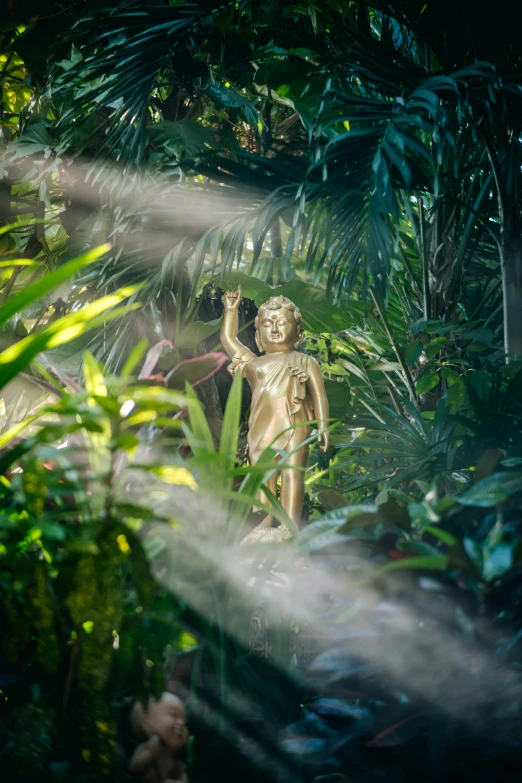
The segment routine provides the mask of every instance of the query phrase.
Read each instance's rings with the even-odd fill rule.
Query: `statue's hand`
[[[223,299],[225,311],[230,311],[237,310],[241,301],[241,286],[239,285],[237,290],[232,290],[226,291]]]
[[[318,442],[321,444],[320,449],[325,453],[330,449],[331,441],[331,436],[329,430],[324,430],[319,432],[318,437]]]

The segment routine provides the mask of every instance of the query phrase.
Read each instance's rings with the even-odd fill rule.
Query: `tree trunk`
[[[507,361],[511,361],[522,357],[522,239],[519,235],[506,242],[502,241],[501,248],[502,275],[504,316],[504,343]]]
[[[499,207],[500,237],[500,255],[502,276],[504,319],[504,345],[507,363],[522,357],[522,222],[519,203],[521,183],[522,150],[519,139],[521,130],[518,125],[498,141],[484,137],[494,176]]]

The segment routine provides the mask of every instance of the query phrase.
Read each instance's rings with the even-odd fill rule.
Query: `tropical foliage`
[[[521,151],[522,49],[501,3],[481,17],[464,2],[224,2],[174,0],[38,4],[13,0],[0,27],[0,256],[0,713],[2,766],[13,781],[125,781],[134,742],[128,719],[132,702],[172,689],[186,700],[191,736],[185,759],[191,781],[331,781],[515,779],[519,775],[521,682],[522,346]],[[303,526],[290,546],[249,551],[238,543],[256,521],[257,494],[270,475],[273,453],[251,467],[244,458],[249,392],[225,372],[219,337],[223,289],[242,285],[241,338],[252,347],[255,309],[274,293],[286,295],[302,309],[307,351],[320,362],[330,403],[333,446],[327,454],[310,449]]]

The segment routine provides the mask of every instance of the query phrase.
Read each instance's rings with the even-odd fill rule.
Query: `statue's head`
[[[189,736],[186,721],[185,709],[181,700],[172,693],[164,692],[159,700],[150,699],[145,710],[140,700],[134,703],[131,713],[131,723],[133,731],[138,739],[145,739],[154,734],[158,735],[165,744],[175,751],[182,749],[186,745]]]
[[[301,314],[297,306],[284,296],[274,296],[260,306],[255,320],[256,342],[258,349],[267,353],[289,351],[298,347],[304,338]]]

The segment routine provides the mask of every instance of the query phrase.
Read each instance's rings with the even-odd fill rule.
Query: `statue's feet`
[[[247,535],[240,543],[240,545],[244,545],[262,543],[274,543],[286,541],[292,539],[292,533],[286,525],[281,525],[277,527],[268,526],[264,524],[267,517],[262,522]]]

